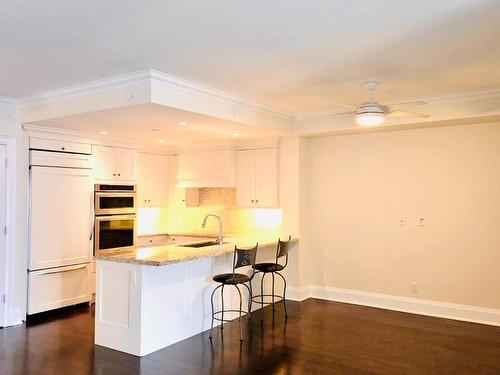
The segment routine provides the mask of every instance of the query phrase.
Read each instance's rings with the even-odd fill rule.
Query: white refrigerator
[[[93,205],[92,178],[90,155],[40,151],[30,151],[30,211],[29,234],[28,291],[28,315],[62,307],[91,301],[90,283],[92,255]]]

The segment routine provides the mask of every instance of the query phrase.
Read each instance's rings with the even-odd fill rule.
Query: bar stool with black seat
[[[276,252],[275,262],[262,263],[258,263],[254,266],[256,273],[262,273],[260,289],[261,294],[253,296],[252,301],[261,304],[261,321],[263,321],[264,315],[263,309],[264,305],[264,297],[271,297],[272,309],[274,314],[275,308],[275,303],[283,301],[285,315],[285,319],[288,317],[286,307],[286,278],[279,272],[284,270],[287,266],[289,249],[291,242],[291,234],[287,241],[278,240]],[[264,278],[269,272],[272,276],[272,294],[264,294]],[[281,277],[284,283],[282,296],[275,293],[275,274]],[[279,259],[285,257],[284,265],[279,263]]]
[[[210,341],[212,341],[214,320],[221,321],[221,331],[224,323],[233,319],[224,319],[224,313],[239,313],[238,317],[240,333],[240,341],[243,341],[241,321],[245,316],[249,319],[250,331],[252,330],[251,310],[252,306],[252,289],[251,282],[256,272],[254,267],[255,265],[258,243],[255,247],[246,249],[235,246],[233,257],[233,267],[231,273],[217,274],[212,279],[220,284],[214,290],[211,295],[211,301],[212,317],[210,335]],[[239,310],[233,309],[224,309],[224,287],[229,285],[235,287],[238,292],[239,298]],[[239,285],[243,286],[247,289],[249,294],[247,311],[242,310],[243,300]],[[214,296],[219,287],[221,290],[221,310],[214,311]],[[247,267],[252,271],[250,275],[243,273],[237,273],[236,269]]]

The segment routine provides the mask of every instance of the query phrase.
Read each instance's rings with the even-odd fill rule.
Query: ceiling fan
[[[359,125],[368,126],[374,126],[382,124],[385,120],[385,116],[398,117],[404,117],[427,118],[431,115],[401,110],[396,107],[398,106],[411,105],[421,105],[427,103],[424,101],[416,101],[395,103],[390,105],[384,105],[377,102],[372,98],[375,90],[380,83],[376,81],[366,81],[363,86],[368,92],[368,100],[357,107],[340,104],[337,104],[338,106],[352,109],[352,111],[336,113],[335,116],[340,115],[355,114],[356,121]]]

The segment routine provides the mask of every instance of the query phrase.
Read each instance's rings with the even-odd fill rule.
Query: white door
[[[256,173],[256,154],[255,150],[237,151],[236,174],[237,198],[237,207],[255,207],[256,205],[255,185]]]
[[[6,171],[5,164],[3,164],[6,159],[6,145],[0,145],[0,161],[3,165],[0,169],[0,229],[2,230],[0,238],[0,327],[3,326],[5,317],[4,315],[5,305],[2,298],[5,292],[5,286],[6,272],[5,267],[6,251],[6,247],[5,234],[4,230],[6,223]]]
[[[29,269],[34,270],[90,262],[92,253],[91,236],[93,226],[91,180],[90,170],[82,169],[42,167],[31,167],[31,174],[30,260]]]
[[[256,205],[259,207],[264,207],[269,208],[278,206],[278,149],[261,149],[256,150],[255,165],[256,180],[255,189]]]

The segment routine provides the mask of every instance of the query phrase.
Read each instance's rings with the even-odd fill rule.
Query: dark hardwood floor
[[[500,327],[496,327],[409,314],[353,305],[311,299],[301,303],[289,302],[289,319],[285,325],[281,306],[277,307],[274,320],[270,309],[266,307],[264,324],[255,316],[255,331],[240,346],[237,322],[228,324],[222,333],[217,329],[212,346],[206,332],[142,358],[136,357],[93,345],[93,309],[86,307],[38,317],[27,324],[0,330],[0,374],[7,374],[260,374],[495,374],[500,374]]]

